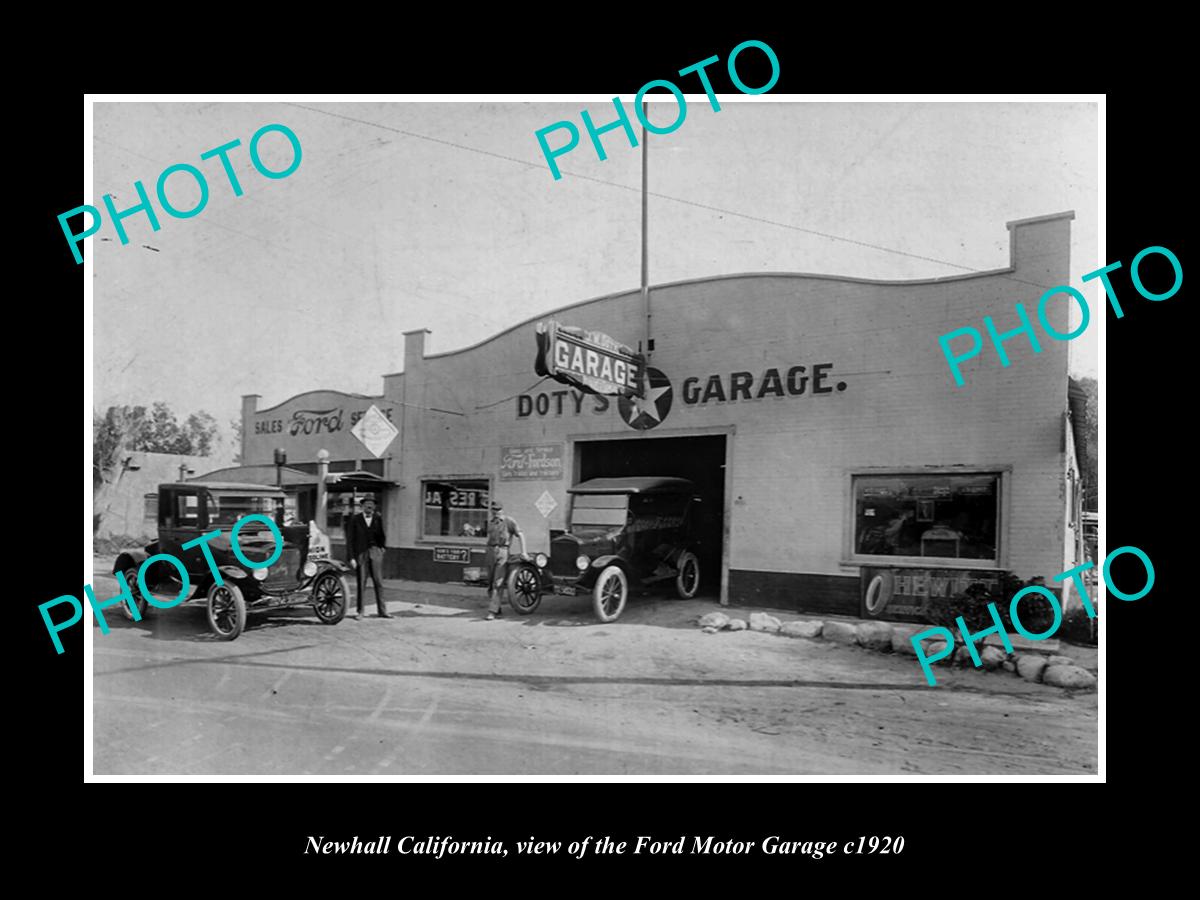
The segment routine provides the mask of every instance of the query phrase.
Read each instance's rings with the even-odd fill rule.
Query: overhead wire
[[[976,274],[989,272],[938,258],[927,256],[827,232],[750,214],[648,190],[648,196],[719,213],[863,247],[949,267]],[[471,146],[430,136],[368,120],[294,103],[286,105],[328,116],[378,128],[399,134],[515,163],[527,168],[549,171],[548,166]],[[641,194],[641,187],[623,184],[559,168],[563,175]],[[1009,276],[1000,276],[1012,281],[1046,289],[1050,286]]]

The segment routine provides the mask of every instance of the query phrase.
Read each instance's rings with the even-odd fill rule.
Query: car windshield
[[[571,522],[572,528],[621,528],[627,523],[627,495],[575,495]]]
[[[282,498],[248,494],[217,494],[209,493],[208,503],[209,525],[232,525],[249,514],[264,514],[272,517],[277,503],[282,503]]]

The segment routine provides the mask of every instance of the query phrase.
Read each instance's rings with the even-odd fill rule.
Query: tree
[[[191,443],[180,427],[173,412],[166,403],[159,401],[154,404],[150,412],[145,432],[135,449],[151,452],[175,454],[185,454],[190,452]]]
[[[1098,510],[1098,385],[1096,379],[1087,377],[1072,380],[1073,384],[1082,390],[1085,400],[1080,411],[1080,419],[1077,433],[1083,438],[1077,449],[1083,487],[1083,506],[1085,510],[1094,511]]]
[[[218,426],[214,417],[205,411],[201,410],[188,416],[181,431],[183,436],[191,448],[189,452],[193,455],[208,456],[211,452],[213,443],[218,431]]]
[[[214,417],[203,410],[190,414],[181,427],[168,403],[155,402],[149,411],[143,406],[109,406],[103,416],[93,411],[93,451],[94,529],[98,528],[114,499],[131,453],[136,451],[186,455],[208,456],[218,433],[218,424]]]
[[[241,418],[235,418],[230,420],[230,425],[233,436],[233,462],[240,465],[242,461],[243,424]]]
[[[126,462],[136,443],[140,440],[146,425],[146,407],[110,406],[102,417],[93,411],[93,428],[94,432],[93,449],[93,527],[95,532],[110,507],[120,481],[126,469]]]
[[[131,407],[109,407],[103,417],[93,410],[93,487],[97,490],[106,479],[106,474],[114,469],[119,459],[127,449],[131,442],[132,430],[132,418],[129,414]],[[138,411],[144,415],[144,407],[137,407]]]

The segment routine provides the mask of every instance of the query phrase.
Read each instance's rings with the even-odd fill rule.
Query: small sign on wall
[[[351,433],[377,458],[381,456],[399,432],[398,430],[373,403],[353,427]]]
[[[962,594],[972,585],[980,585],[994,591],[999,585],[1001,572],[941,568],[919,568],[863,566],[861,570],[861,591],[860,616],[865,619],[879,619],[909,622],[927,622],[932,608]]]
[[[535,506],[544,518],[548,517],[558,505],[551,494],[545,490],[535,503]]]
[[[563,444],[559,443],[507,447],[502,447],[499,475],[501,481],[527,480],[561,480],[563,473]]]
[[[435,562],[461,564],[470,562],[470,549],[465,547],[435,547],[433,551],[433,557]]]

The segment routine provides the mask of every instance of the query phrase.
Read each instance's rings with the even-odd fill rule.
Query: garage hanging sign
[[[632,397],[641,395],[641,380],[644,363],[642,355],[604,333],[560,325],[556,320],[536,325],[537,355],[534,369],[538,375],[551,378],[592,394]]]

